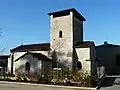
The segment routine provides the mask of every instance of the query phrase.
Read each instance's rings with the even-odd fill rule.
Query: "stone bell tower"
[[[72,8],[71,9],[67,9],[54,12],[51,12],[47,14],[50,16],[50,26],[51,30],[50,35],[50,43],[52,50],[54,50],[55,51],[57,56],[56,61],[60,64],[59,66],[71,68],[73,68],[76,64],[72,63],[74,62],[74,52],[73,54],[74,49],[74,45],[80,42],[83,42],[83,21],[85,21],[85,18],[79,13],[78,12],[76,9]]]

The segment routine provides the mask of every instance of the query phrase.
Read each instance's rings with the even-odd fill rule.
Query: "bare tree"
[[[0,50],[0,53],[2,56],[5,51],[6,51],[7,47],[4,48]]]
[[[0,52],[1,55],[6,51],[7,47],[5,47],[1,49]],[[3,30],[4,29],[0,28],[0,36],[4,35],[3,34]]]
[[[7,48],[6,46],[4,49],[3,47],[0,51],[1,56],[5,51]],[[3,33],[3,29],[1,28],[0,28],[0,35],[1,37]]]
[[[58,40],[54,41],[52,46],[51,46],[53,50],[52,51],[52,55],[53,63],[57,65],[54,65],[54,67],[58,67],[58,63],[60,63],[61,59],[64,59],[61,57],[65,54],[63,48],[64,50],[65,42],[64,40]],[[60,65],[59,64],[59,66],[60,66]]]

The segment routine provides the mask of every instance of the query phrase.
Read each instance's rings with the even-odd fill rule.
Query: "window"
[[[59,38],[62,38],[62,31],[59,31]]]
[[[80,61],[77,62],[77,67],[78,69],[82,69],[82,65]]]
[[[116,65],[120,66],[120,55],[116,55]]]
[[[26,62],[25,67],[25,71],[29,72],[30,70],[30,63],[28,62]]]

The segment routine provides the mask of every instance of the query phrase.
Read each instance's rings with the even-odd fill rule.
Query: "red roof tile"
[[[42,43],[40,44],[35,44],[21,45],[19,46],[10,50],[12,52],[18,52],[31,51],[45,51],[50,50],[50,43]]]
[[[91,41],[84,41],[86,42],[81,42],[75,45],[76,49],[77,47],[80,48],[78,47],[82,48],[85,47],[89,47],[93,44],[95,43]]]

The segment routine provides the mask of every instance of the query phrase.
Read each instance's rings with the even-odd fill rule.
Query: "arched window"
[[[25,64],[25,71],[29,72],[30,70],[30,64],[31,63],[27,62]]]
[[[82,65],[80,61],[77,62],[77,67],[78,69],[82,69]]]
[[[62,38],[62,31],[59,31],[59,38]]]

